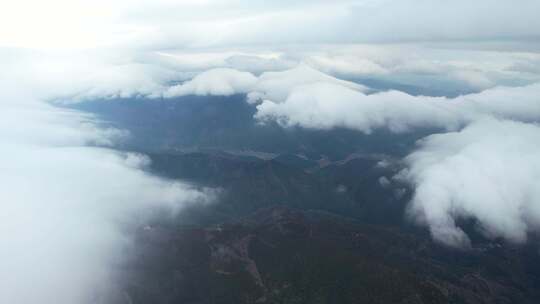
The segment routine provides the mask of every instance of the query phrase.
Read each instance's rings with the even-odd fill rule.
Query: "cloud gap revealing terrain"
[[[249,1],[229,0],[183,1],[162,0],[146,1],[23,0],[2,5],[0,16],[0,186],[0,303],[43,304],[226,303],[536,303],[540,300],[540,58],[540,2],[533,0],[430,1],[426,0]]]

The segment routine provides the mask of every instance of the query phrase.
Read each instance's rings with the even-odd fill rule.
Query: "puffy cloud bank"
[[[208,94],[229,95],[235,93],[245,93],[258,109],[255,118],[261,121],[275,120],[284,127],[296,126],[318,129],[329,129],[339,127],[354,129],[368,134],[377,129],[387,129],[394,132],[406,132],[421,128],[450,132],[428,136],[405,161],[408,168],[399,175],[414,186],[415,194],[408,210],[411,218],[428,226],[435,239],[450,246],[471,246],[469,238],[456,222],[460,219],[472,219],[476,221],[478,230],[489,238],[501,237],[512,242],[524,242],[527,238],[527,234],[540,228],[540,214],[537,207],[540,200],[539,186],[540,127],[536,124],[540,119],[540,84],[511,87],[497,87],[474,94],[463,95],[454,98],[421,96],[415,96],[394,90],[372,93],[363,86],[327,75],[305,65],[279,72],[267,72],[257,76],[232,70],[210,70],[173,89],[183,88],[181,94]],[[228,75],[222,78],[220,72]]]
[[[540,74],[534,70],[540,67],[540,57],[534,53],[483,51],[457,51],[406,45],[350,45],[343,47],[333,46],[315,46],[311,49],[300,47],[293,52],[287,48],[273,52],[250,48],[239,51],[206,51],[131,52],[123,50],[104,53],[96,51],[55,53],[49,52],[18,51],[7,56],[17,57],[17,67],[10,70],[35,75],[32,79],[33,86],[45,91],[52,97],[68,102],[101,99],[142,97],[151,98],[166,98],[189,95],[214,95],[249,94],[249,101],[257,102],[265,99],[276,102],[283,102],[292,90],[302,85],[318,83],[328,83],[363,92],[373,91],[359,84],[344,79],[368,78],[380,82],[383,90],[404,84],[434,97],[448,94],[476,92],[498,86],[522,86],[540,81]],[[445,89],[429,93],[432,87]]]
[[[513,242],[522,242],[526,240],[528,232],[537,231],[540,227],[540,125],[511,121],[485,119],[474,123],[458,132],[431,135],[420,142],[419,149],[406,158],[409,169],[403,172],[401,176],[415,184],[415,193],[408,213],[414,218],[429,226],[432,235],[436,239],[452,246],[470,246],[470,241],[466,234],[456,224],[457,219],[473,219],[477,221],[480,232],[489,237],[501,237]]]
[[[197,95],[201,96],[208,95],[216,95],[227,96],[235,94],[244,93],[248,92],[257,82],[257,78],[252,74],[248,72],[244,72],[233,69],[221,68],[206,71],[198,75],[182,84],[170,87],[163,95],[166,97],[170,97],[190,95]]]
[[[24,72],[24,62],[4,62],[0,78],[0,150],[2,154],[0,161],[0,211],[3,215],[0,225],[0,302],[28,304],[43,303],[73,304],[100,303],[108,289],[114,289],[114,277],[111,271],[126,253],[124,249],[129,245],[129,235],[124,232],[134,225],[142,225],[152,214],[165,211],[170,214],[178,211],[187,204],[208,202],[213,195],[181,183],[162,179],[145,172],[149,159],[139,154],[118,152],[105,147],[124,137],[126,132],[101,128],[94,117],[80,113],[53,107],[42,100],[55,89],[64,91],[64,86],[48,86],[55,83],[53,70],[42,80],[49,85],[42,87],[34,80],[35,74]],[[36,68],[35,73],[45,73]],[[78,79],[84,79],[84,73]]]
[[[367,94],[341,85],[319,82],[296,87],[284,98],[275,101],[265,100],[257,106],[256,118],[263,121],[274,120],[286,127],[295,126],[318,129],[327,129],[342,127],[369,133],[373,130],[383,128],[395,132],[403,132],[421,128],[432,128],[454,132],[431,135],[420,142],[418,149],[406,158],[405,162],[408,168],[397,176],[414,186],[414,196],[409,209],[409,217],[428,226],[434,239],[451,246],[468,247],[472,244],[469,238],[456,222],[460,219],[472,219],[476,221],[478,230],[488,238],[501,237],[510,242],[524,242],[529,232],[539,231],[540,224],[540,127],[536,123],[540,121],[540,85],[536,84],[520,87],[499,87],[474,94],[465,95],[454,98],[414,96],[397,91],[392,91]]]
[[[168,98],[177,96],[196,95],[216,95],[227,96],[235,94],[245,94],[249,93],[247,101],[254,102],[267,98],[278,99],[285,99],[296,87],[309,84],[320,83],[336,84],[352,90],[364,91],[368,88],[352,82],[341,80],[321,72],[306,65],[300,65],[294,68],[276,72],[264,72],[261,76],[257,77],[251,73],[228,68],[218,68],[205,71],[197,75],[190,80],[178,85],[173,86],[164,92],[163,96]]]
[[[296,87],[284,98],[273,101],[267,99],[257,105],[256,118],[263,121],[274,120],[285,127],[296,126],[315,129],[348,128],[367,133],[382,128],[395,132],[403,132],[421,128],[432,128],[443,131],[455,131],[429,136],[421,141],[417,150],[407,157],[405,161],[407,168],[397,176],[414,186],[414,197],[409,208],[409,217],[428,226],[434,239],[451,246],[469,247],[471,243],[469,238],[456,222],[460,219],[472,219],[476,221],[478,230],[488,238],[501,237],[510,242],[524,242],[529,232],[539,231],[540,225],[540,127],[536,123],[540,121],[540,85],[536,84],[520,87],[500,87],[454,98],[414,96],[398,91],[391,91],[367,94],[341,85],[317,82]]]
[[[362,85],[348,81],[342,80],[319,71],[307,65],[303,64],[295,68],[283,71],[275,72],[266,72],[261,75],[257,83],[251,90],[248,96],[248,101],[252,102],[256,102],[267,99],[278,100],[283,100],[299,87],[314,84],[320,83],[332,85],[337,85],[355,91],[368,91],[368,88]]]
[[[514,178],[512,169],[524,166],[519,157],[519,153],[505,154],[506,148],[491,143],[504,140],[497,130],[491,138],[489,129],[498,130],[508,125],[516,140],[524,139],[514,146],[529,154],[536,146],[533,140],[526,146],[527,139],[520,130],[537,128],[533,123],[540,120],[540,85],[498,86],[473,94],[467,94],[452,98],[444,97],[416,96],[395,90],[375,92],[359,84],[341,79],[322,72],[312,67],[322,64],[302,55],[299,64],[294,68],[286,68],[280,71],[268,71],[260,74],[229,68],[214,68],[196,72],[194,77],[178,72],[186,68],[185,63],[177,61],[178,55],[163,62],[160,54],[159,59],[142,64],[123,63],[124,73],[111,73],[105,71],[119,71],[114,64],[100,72],[82,82],[84,90],[74,90],[77,94],[67,95],[78,98],[102,98],[130,96],[163,97],[167,98],[189,95],[221,95],[246,94],[248,100],[257,108],[256,119],[263,122],[273,120],[285,127],[296,126],[318,129],[329,129],[339,127],[354,129],[368,134],[377,129],[387,129],[393,132],[406,132],[418,129],[457,132],[441,134],[429,138],[406,160],[410,171],[400,175],[414,186],[416,195],[411,205],[410,214],[413,218],[429,226],[435,239],[452,246],[469,246],[469,239],[455,223],[458,218],[471,218],[476,220],[481,231],[489,237],[499,237],[518,242],[525,240],[527,232],[536,230],[537,217],[524,217],[517,211],[534,206],[534,201],[518,200],[517,196],[496,200],[482,193],[499,193],[494,183],[481,184],[467,183],[466,188],[471,195],[466,198],[456,190],[461,187],[446,183],[444,178],[430,177],[447,159],[444,153],[455,152],[458,159],[462,150],[451,145],[457,138],[474,133],[480,143],[484,133],[492,140],[476,147],[496,159],[505,159],[512,168],[503,168],[500,172],[510,172],[507,178]],[[384,70],[369,69],[361,73],[384,75],[400,73],[434,76],[450,70],[460,72],[459,65],[467,67],[464,71],[469,72],[470,62],[451,61],[454,67],[418,61],[408,64],[399,57],[382,55],[381,64]],[[492,68],[510,78],[515,72],[527,83],[538,78],[534,72],[525,72],[517,63],[537,60],[537,56],[530,54],[515,54],[515,58],[502,58],[495,54],[500,67]],[[468,181],[467,177],[470,172],[484,172],[483,180],[490,180],[491,173],[481,168],[490,166],[472,159],[460,171],[440,169],[457,181]],[[199,62],[195,69],[226,65],[230,54],[212,54],[212,63]],[[514,216],[506,222],[488,212],[493,199],[493,210],[512,209]],[[517,183],[507,185],[515,193],[524,193],[526,185]],[[166,86],[175,77],[188,79],[177,85]],[[132,81],[130,77],[122,78],[132,71],[138,71]],[[439,150],[435,150],[435,144],[450,142]],[[538,171],[534,166],[529,174],[532,180]],[[488,68],[479,75],[493,75]],[[448,191],[427,191],[438,187]],[[437,160],[423,163],[424,158]],[[86,123],[85,128],[97,129]],[[425,150],[431,151],[432,155],[426,156]],[[516,174],[526,170],[516,169]],[[216,64],[215,55],[220,58]],[[513,123],[506,120],[521,121]]]
[[[257,106],[256,118],[263,121],[274,120],[284,126],[299,126],[308,128],[325,129],[340,127],[355,129],[369,134],[374,129],[385,128],[395,132],[403,132],[418,128],[439,128],[452,130],[460,127],[469,122],[485,116],[532,121],[540,117],[540,108],[537,97],[540,92],[540,84],[523,87],[509,88],[496,88],[476,94],[466,95],[451,99],[442,97],[413,96],[399,91],[390,91],[377,93],[369,95],[340,85],[319,82],[312,84],[295,87],[286,98],[277,101],[265,100]]]
[[[208,55],[190,55],[186,58],[204,58],[194,67],[181,60],[182,56],[145,55],[134,61],[113,58],[112,63],[82,64],[76,58],[67,65],[65,59],[56,61],[65,65],[49,65],[34,61],[20,65],[13,71],[40,66],[46,67],[47,75],[24,73],[35,77],[27,81],[43,96],[50,98],[60,97],[71,100],[142,96],[153,98],[193,95],[221,95],[246,94],[247,98],[258,109],[255,118],[262,122],[274,120],[285,127],[296,126],[319,129],[344,127],[370,134],[375,129],[387,129],[394,132],[406,132],[421,128],[457,132],[438,135],[442,139],[436,142],[453,141],[451,134],[469,134],[472,126],[482,125],[493,126],[513,124],[504,120],[521,121],[511,128],[517,139],[524,138],[518,130],[537,127],[533,123],[540,119],[540,84],[526,84],[539,78],[533,71],[523,71],[524,67],[518,63],[536,62],[537,56],[533,54],[514,54],[516,58],[493,54],[497,59],[487,64],[481,75],[492,75],[494,70],[501,72],[494,79],[510,77],[516,73],[525,84],[520,86],[501,86],[453,98],[443,97],[416,96],[395,90],[377,92],[357,83],[340,79],[317,70],[314,66],[324,67],[320,61],[314,63],[307,54],[299,55],[295,68],[289,68],[288,64],[267,67],[281,67],[281,71],[267,71],[259,74],[255,71],[242,71],[228,66],[232,55],[241,67],[246,62],[234,53],[218,53]],[[455,151],[458,156],[461,150],[448,145],[436,151],[434,145],[423,144],[406,160],[410,171],[402,174],[416,189],[416,195],[410,209],[410,215],[430,227],[434,238],[449,245],[468,246],[469,239],[455,223],[457,218],[472,218],[478,221],[481,231],[491,238],[500,236],[512,241],[523,241],[527,233],[536,229],[536,217],[522,217],[517,210],[535,205],[513,197],[492,203],[516,211],[511,225],[487,214],[489,197],[482,196],[493,183],[484,185],[486,191],[473,191],[478,184],[466,184],[470,193],[477,193],[459,201],[460,193],[453,191],[429,192],[423,189],[445,188],[444,178],[426,178],[446,159],[443,153]],[[19,91],[14,96],[18,103],[4,104],[5,122],[0,134],[16,142],[24,139],[26,145],[39,143],[80,147],[86,143],[109,144],[123,132],[97,128],[91,117],[54,108],[29,98],[25,107],[26,128],[9,128],[17,125],[17,114],[25,103]],[[407,65],[403,58],[382,54],[378,61],[385,70],[359,71],[366,74],[391,75],[398,73],[433,76],[446,73],[448,66],[416,61]],[[485,145],[485,151],[495,159],[507,159],[518,168],[523,165],[517,153],[506,155],[503,147],[489,146],[490,142]],[[459,67],[463,64],[467,73],[483,64],[470,67],[470,63],[448,58],[453,65],[450,70],[461,71]],[[489,172],[481,170],[482,162],[470,161],[470,172],[485,172],[484,179],[489,179]],[[463,181],[469,172],[464,168],[460,172],[447,171],[458,181]],[[421,163],[425,150],[431,148],[433,162]],[[97,156],[113,153],[122,164],[122,156],[108,150],[98,150]],[[520,184],[508,184],[515,193],[526,191]],[[527,154],[535,147],[531,140],[531,146],[515,144]],[[489,127],[476,127],[478,140],[483,139],[481,132],[488,132]],[[68,75],[72,81],[66,87],[60,76]],[[37,79],[46,80],[43,86],[35,86]],[[56,128],[48,130],[44,126],[53,122]],[[496,142],[500,136],[496,130],[492,142]],[[181,84],[168,86],[174,80],[181,80]],[[534,167],[530,172],[531,179],[537,174]],[[52,68],[58,72],[55,77],[50,77]],[[510,179],[514,171],[505,168]],[[247,58],[258,62],[264,57]],[[435,199],[426,199],[433,194],[440,195]],[[146,179],[156,179],[143,174]]]
[[[233,93],[244,93],[257,109],[255,118],[262,122],[273,120],[285,127],[298,126],[306,128],[327,129],[342,127],[369,133],[376,129],[387,129],[393,132],[406,132],[418,129],[431,129],[446,132],[426,137],[405,161],[408,169],[398,175],[414,187],[414,198],[410,204],[408,214],[411,219],[428,226],[434,239],[450,246],[468,247],[472,242],[459,225],[460,219],[472,219],[477,223],[476,228],[488,238],[500,237],[511,242],[525,242],[528,233],[539,230],[540,177],[540,127],[534,123],[540,122],[540,86],[538,82],[538,55],[534,53],[471,52],[460,50],[435,51],[409,46],[370,47],[366,46],[350,46],[341,50],[326,48],[300,57],[303,63],[296,68],[275,72],[267,72],[251,77],[241,85],[237,85],[241,78],[232,81],[229,76],[202,84],[203,94],[223,94],[210,86],[223,81],[229,84],[217,86],[232,88]],[[394,90],[373,93],[365,87],[322,73],[317,68],[335,75],[379,77],[383,79],[398,79],[402,77],[419,84],[427,80],[427,86],[438,83],[433,79],[455,80],[458,87],[487,89],[475,94],[467,94],[452,98],[444,97],[416,96]],[[185,90],[179,95],[198,94],[191,82],[187,82],[189,90]],[[193,79],[197,83],[206,74],[216,74],[211,70]],[[229,71],[229,75],[242,75],[238,72]],[[514,84],[514,86],[501,86],[496,84]]]

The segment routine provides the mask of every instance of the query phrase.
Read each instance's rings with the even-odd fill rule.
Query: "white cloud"
[[[155,53],[158,57],[156,61],[160,65],[169,66],[182,71],[199,72],[215,68],[231,68],[258,74],[266,71],[281,70],[285,70],[294,67],[298,65],[298,61],[288,58],[286,53],[264,50],[259,50],[256,48],[249,48],[242,50],[187,50],[170,50],[166,52],[160,51]]]
[[[354,76],[376,75],[387,74],[389,71],[378,63],[364,57],[348,55],[341,56],[313,55],[315,56],[308,57],[306,61],[312,66],[319,67],[323,70],[328,73],[343,75]]]
[[[261,100],[269,99],[277,101],[284,101],[290,93],[300,87],[315,83],[334,84],[356,91],[368,91],[367,87],[352,82],[341,80],[321,72],[307,65],[302,64],[295,68],[283,71],[275,72],[265,72],[259,77],[258,81],[249,94],[247,99],[252,103]]]
[[[70,84],[89,84],[85,74],[70,73],[68,78],[60,79],[56,73],[61,71],[62,67],[51,65],[52,69],[40,70],[39,58],[19,56],[0,58],[3,68],[0,72],[0,148],[2,154],[0,161],[0,212],[4,215],[0,223],[0,302],[28,304],[43,303],[80,304],[93,303],[103,290],[115,286],[111,271],[114,264],[119,262],[130,239],[123,231],[131,225],[143,224],[154,212],[166,211],[171,215],[187,204],[208,202],[213,194],[195,189],[182,183],[162,179],[144,172],[149,160],[144,156],[95,147],[95,145],[111,145],[126,132],[99,128],[94,117],[73,111],[59,109],[44,102],[43,98],[51,96],[56,90],[60,92],[77,91]],[[119,88],[127,83],[121,81]]]
[[[476,94],[466,95],[451,99],[440,97],[412,96],[398,91],[392,91],[377,93],[369,95],[340,85],[324,83],[316,83],[311,85],[295,87],[283,101],[264,100],[257,108],[256,118],[262,121],[274,120],[284,126],[300,126],[308,128],[327,129],[342,127],[353,129],[368,133],[375,129],[385,128],[395,132],[403,132],[418,128],[440,128],[452,130],[456,129],[483,116],[491,116],[528,121],[540,119],[540,108],[537,97],[540,92],[540,84],[514,88],[496,88]]]
[[[409,169],[401,173],[401,177],[410,181],[415,186],[415,193],[408,213],[415,219],[429,226],[431,233],[435,239],[452,246],[470,246],[470,241],[466,234],[456,224],[456,220],[474,218],[478,223],[478,229],[487,237],[501,237],[513,242],[522,242],[526,240],[528,232],[537,231],[540,226],[540,157],[540,126],[517,122],[486,119],[474,123],[459,132],[432,135],[422,140],[418,149],[406,158]]]
[[[102,51],[60,52],[0,48],[0,60],[2,60],[3,74],[10,83],[16,80],[18,85],[9,88],[4,84],[4,91],[9,90],[18,96],[22,94],[49,100],[69,102],[76,102],[91,99],[123,98],[140,96],[153,97],[161,96],[168,82],[184,76],[167,65],[160,65],[158,61],[144,60],[138,60],[137,52],[115,51],[108,51],[105,55]],[[30,91],[23,92],[23,87],[32,87]]]
[[[293,68],[298,65],[297,61],[293,59],[287,58],[287,54],[277,53],[279,54],[271,54],[262,54],[262,56],[258,54],[252,55],[253,54],[233,55],[227,58],[225,62],[225,65],[231,68],[239,69],[244,71],[248,71],[259,74],[264,72],[273,71],[278,71],[285,70]]]
[[[468,44],[462,48],[450,47],[446,45],[391,44],[387,45],[367,45],[323,46],[305,54],[302,60],[320,71],[346,79],[363,78],[373,79],[414,86],[426,89],[433,87],[444,87],[449,91],[453,89],[460,92],[480,91],[499,85],[511,86],[528,84],[540,81],[540,74],[534,72],[538,65],[539,55],[533,52],[482,50],[480,44]]]
[[[166,97],[170,97],[190,95],[218,95],[227,96],[242,93],[247,93],[256,84],[257,79],[253,74],[232,69],[221,68],[206,71],[183,83],[169,88],[163,95]]]
[[[187,203],[195,203],[207,200],[206,195],[182,184],[153,177],[142,171],[145,159],[133,154],[121,154],[110,150],[82,147],[61,147],[13,145],[3,143],[0,147],[2,151],[0,182],[2,186],[2,212],[5,216],[0,224],[0,245],[3,249],[0,255],[1,281],[0,302],[29,304],[40,303],[89,303],[114,281],[112,270],[115,263],[121,262],[120,255],[129,243],[129,236],[122,232],[123,225],[142,224],[150,212],[165,208],[170,214]],[[27,291],[31,284],[32,292]]]
[[[499,85],[523,85],[540,81],[540,74],[521,71],[524,62],[536,62],[538,55],[530,53],[471,51],[451,51],[399,45],[383,46],[350,45],[346,47],[334,46],[312,46],[312,51],[303,48],[268,51],[257,49],[201,51],[176,51],[161,52],[113,49],[73,52],[59,52],[12,49],[1,49],[0,54],[5,59],[3,69],[15,77],[19,74],[24,74],[24,81],[48,99],[67,102],[75,102],[92,99],[143,97],[153,98],[193,94],[227,95],[234,93],[250,93],[250,102],[265,99],[282,102],[295,87],[318,82],[333,83],[361,91],[367,91],[367,87],[337,78],[353,79],[358,76],[396,84],[403,84],[428,90],[432,87],[445,87],[465,92],[476,91]],[[186,86],[178,85],[170,89],[170,84],[181,82]],[[363,67],[362,64],[373,65],[378,68]],[[254,84],[253,77],[258,78]]]
[[[274,72],[266,72],[257,77],[250,73],[228,68],[220,68],[207,70],[197,75],[190,80],[178,85],[170,87],[163,95],[165,97],[170,97],[192,95],[219,95],[226,96],[236,94],[244,94],[248,93],[248,101],[253,103],[266,98],[272,98],[275,100],[284,100],[290,93],[298,87],[310,84],[317,83],[336,84],[357,91],[368,91],[366,87],[352,82],[341,80],[316,70],[306,65],[300,65],[294,68],[282,71]]]

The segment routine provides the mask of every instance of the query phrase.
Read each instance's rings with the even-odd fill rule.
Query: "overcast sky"
[[[378,128],[400,133],[436,127],[441,131],[420,141],[413,153],[403,160],[407,167],[395,178],[404,180],[416,190],[407,212],[410,220],[427,226],[435,240],[451,246],[471,247],[469,237],[455,224],[458,218],[475,218],[483,235],[520,243],[540,227],[540,17],[540,1],[534,0],[399,0],[316,1],[164,0],[49,0],[1,0],[0,21],[0,211],[9,218],[0,222],[0,303],[85,303],[108,277],[107,267],[128,240],[117,225],[119,219],[147,213],[148,209],[163,208],[174,214],[190,203],[210,203],[217,194],[211,190],[193,189],[179,181],[163,180],[147,173],[148,160],[145,156],[115,151],[115,143],[127,136],[126,131],[100,128],[97,118],[86,114],[63,110],[48,103],[140,96],[166,99],[183,95],[220,95],[243,94],[256,110],[255,121],[276,121],[285,128],[295,126],[314,129],[349,128],[367,134]],[[396,90],[378,90],[353,81],[371,79],[417,87],[427,96],[416,96]]]
[[[0,15],[0,45],[9,46],[58,48],[108,46],[121,44],[165,48],[216,46],[233,46],[263,44],[306,43],[352,43],[451,41],[521,41],[527,43],[537,43],[540,36],[540,22],[537,16],[540,6],[540,2],[533,0],[523,0],[518,2],[507,0],[448,1],[436,0],[405,0],[401,1],[377,0],[337,1],[293,1],[185,0],[181,1],[165,0],[146,1],[142,0],[89,1],[77,0],[22,0],[18,1],[4,1]]]

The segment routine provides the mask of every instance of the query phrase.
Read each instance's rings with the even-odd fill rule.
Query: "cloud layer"
[[[418,149],[406,158],[409,169],[400,174],[415,186],[415,193],[409,209],[409,215],[429,226],[431,233],[435,239],[452,246],[470,246],[470,239],[456,223],[458,219],[476,219],[479,231],[489,238],[500,237],[512,242],[525,242],[528,232],[537,231],[540,227],[540,126],[511,121],[485,119],[474,123],[457,132],[432,135],[422,140]]]
[[[319,129],[329,129],[339,127],[354,129],[370,134],[374,129],[384,128],[394,132],[403,132],[421,128],[430,128],[454,130],[470,122],[485,116],[531,121],[540,118],[540,107],[536,96],[540,93],[540,85],[536,84],[524,87],[510,88],[497,88],[474,94],[462,96],[452,99],[441,97],[414,96],[398,91],[381,92],[370,95],[338,85],[326,83],[314,83],[314,84],[295,87],[285,99],[276,101],[265,100],[257,106],[256,118],[262,121],[274,120],[284,126],[298,126]]]
[[[395,132],[405,132],[420,129],[450,132],[430,136],[422,140],[417,150],[405,159],[408,169],[400,173],[397,177],[411,184],[414,190],[414,197],[409,208],[409,218],[428,226],[434,239],[450,246],[470,247],[472,242],[457,222],[462,219],[476,220],[478,231],[490,239],[500,237],[508,241],[518,243],[526,241],[528,233],[537,231],[540,227],[540,215],[538,207],[540,200],[540,128],[537,124],[540,120],[540,84],[534,84],[522,87],[498,87],[474,94],[459,96],[455,98],[416,96],[397,91],[391,91],[368,94],[333,83],[316,82],[311,84],[295,86],[286,96],[275,95],[275,101],[263,100],[257,107],[255,118],[264,121],[273,120],[285,127],[297,126],[314,129],[349,128],[369,134],[376,129],[385,129]]]
[[[135,1],[119,0],[113,2],[100,0],[90,3],[80,0],[52,0],[45,4],[36,0],[26,0],[9,4],[0,16],[1,40],[0,45],[24,47],[90,47],[119,44],[140,47],[157,47],[163,49],[182,46],[195,47],[228,47],[242,45],[317,43],[356,43],[442,41],[532,40],[538,38],[540,25],[536,13],[540,8],[536,0],[521,0],[518,5],[509,0],[478,0],[474,2],[459,0],[449,2],[422,0],[406,0],[398,2],[384,0],[294,1],[274,1],[270,3],[259,1],[246,2],[234,0],[178,1],[165,0],[147,1]],[[26,7],[34,7],[35,11],[29,11]]]
[[[243,94],[257,107],[256,118],[262,121],[275,120],[282,125],[321,129],[344,127],[368,133],[381,127],[398,133],[420,128],[454,131],[430,136],[406,160],[409,169],[400,174],[416,188],[409,215],[428,226],[434,238],[451,246],[469,246],[470,240],[456,223],[456,219],[475,219],[482,234],[518,242],[525,241],[528,232],[537,230],[540,223],[539,147],[540,93],[540,51],[540,2],[535,0],[419,1],[239,1],[235,0],[179,1],[164,0],[142,1],[23,0],[6,3],[0,11],[0,147],[0,210],[5,216],[0,223],[0,303],[38,303],[79,304],[94,303],[99,292],[110,283],[110,268],[130,240],[121,228],[144,220],[146,215],[162,207],[172,212],[186,204],[208,201],[212,195],[176,182],[161,179],[144,172],[149,160],[143,156],[106,149],[127,134],[121,131],[101,128],[95,117],[53,107],[45,101],[77,102],[82,100],[139,97],[157,98],[190,95],[220,95]],[[456,98],[417,96],[388,88],[397,86],[427,89],[440,86]],[[350,80],[384,84],[378,93]],[[375,46],[358,43],[385,42]]]
[[[352,90],[367,91],[366,87],[352,82],[341,80],[316,70],[306,65],[301,65],[294,68],[282,71],[274,72],[265,72],[258,77],[248,72],[244,72],[228,68],[218,68],[205,71],[197,75],[191,79],[181,84],[170,87],[162,94],[166,98],[190,95],[216,95],[227,96],[235,94],[248,94],[248,102],[254,103],[264,99],[269,98],[281,100],[286,98],[296,87],[314,83],[322,83],[337,84]]]
[[[142,155],[118,152],[105,147],[126,136],[124,131],[100,128],[99,123],[94,117],[73,111],[59,109],[43,101],[44,97],[54,90],[64,91],[65,85],[44,88],[33,81],[35,74],[24,72],[22,58],[20,62],[6,61],[0,74],[0,148],[2,154],[0,161],[0,212],[4,215],[0,223],[0,303],[33,304],[37,303],[82,304],[99,302],[104,291],[114,287],[113,266],[121,260],[129,243],[129,235],[124,232],[131,227],[144,224],[152,214],[162,210],[171,215],[187,204],[208,202],[213,195],[184,184],[155,177],[144,172],[149,160]],[[55,83],[53,70],[49,70],[49,75],[42,80],[51,84]],[[84,75],[78,75],[77,80],[84,79]],[[12,71],[13,66],[21,68]]]
[[[67,64],[65,59],[58,61],[60,65],[46,65],[48,73],[46,85],[36,87],[36,91],[50,99],[76,100],[127,97],[169,98],[188,95],[221,95],[246,94],[247,101],[254,104],[257,110],[255,118],[260,121],[276,121],[284,127],[297,126],[317,129],[346,128],[357,130],[368,134],[377,129],[385,129],[395,132],[406,132],[420,129],[469,134],[471,126],[495,119],[505,126],[506,120],[520,121],[524,128],[540,119],[538,74],[530,68],[535,66],[538,56],[532,53],[507,53],[478,51],[477,56],[485,61],[470,59],[472,52],[460,52],[433,50],[416,47],[405,48],[427,55],[415,57],[396,55],[397,45],[386,48],[379,46],[350,46],[350,50],[337,51],[333,46],[322,46],[316,51],[305,53],[301,50],[293,54],[257,50],[190,53],[144,53],[125,59],[121,53],[100,62],[96,56],[96,63],[81,66],[77,56]],[[469,244],[468,238],[454,223],[456,218],[472,218],[477,220],[483,232],[490,237],[500,236],[513,241],[524,241],[523,234],[535,229],[535,218],[524,220],[517,214],[513,223],[524,222],[519,230],[515,224],[505,234],[496,226],[498,222],[482,212],[487,209],[481,195],[447,207],[447,201],[456,202],[453,192],[447,191],[438,200],[428,200],[418,194],[411,206],[413,218],[429,226],[435,239],[450,245],[465,246]],[[14,141],[39,142],[59,144],[110,143],[123,132],[98,129],[90,118],[77,113],[74,121],[73,114],[35,102],[24,109],[33,109],[26,130],[6,127],[17,124],[13,115],[6,115],[4,136],[12,137]],[[445,76],[449,72],[475,83],[488,82],[479,93],[467,94],[451,98],[413,95],[396,90],[374,90],[354,82],[341,79],[335,75],[379,77],[383,80],[413,79],[413,84]],[[403,175],[419,192],[444,180],[423,178],[432,173],[429,165],[420,171],[421,158],[413,154],[406,163],[414,174]],[[16,72],[44,64],[33,54],[27,63],[12,69]],[[44,128],[41,120],[58,122],[59,129],[45,132],[31,132],[27,130]],[[486,143],[485,149],[500,159],[508,157]],[[65,87],[61,77],[51,77],[68,74],[73,81]],[[482,131],[489,135],[488,128],[476,127],[476,135],[480,140]],[[518,210],[528,203],[518,202],[507,207]],[[344,70],[342,62],[349,62],[357,70]],[[5,104],[5,111],[20,111],[16,106]],[[442,133],[440,142],[453,140],[452,136]],[[469,171],[479,170],[476,162],[471,161]],[[436,157],[452,147],[446,146],[431,157]],[[454,173],[456,180],[460,180],[467,171]],[[37,78],[42,79],[43,75],[31,77],[26,82],[33,84]],[[251,62],[256,68],[243,71],[235,67],[249,67]],[[526,152],[533,150],[523,143],[518,146]],[[515,127],[516,138],[526,140]],[[506,204],[505,200],[498,200],[497,206]],[[17,93],[18,104],[25,104]],[[425,150],[425,146],[419,146],[418,154]],[[516,185],[515,192],[526,191]],[[515,166],[523,166],[521,162],[515,161]],[[332,74],[322,73],[317,68],[327,71]],[[500,227],[510,227],[502,221]],[[471,194],[476,185],[470,184]],[[44,115],[36,109],[45,109]],[[57,132],[63,136],[51,136]]]
[[[461,59],[473,54],[469,52],[436,51],[413,47],[408,48],[427,54],[423,60],[396,55],[394,46],[388,48],[363,46],[350,49],[363,51],[353,56],[352,50],[336,53],[334,47],[320,47],[318,55],[299,53],[295,56],[257,53],[248,56],[233,52],[161,54],[140,57],[134,62],[130,60],[92,66],[91,73],[77,77],[79,85],[60,90],[69,100],[142,96],[154,98],[193,95],[222,95],[243,94],[258,109],[255,118],[262,122],[273,120],[285,127],[296,126],[318,129],[328,129],[342,127],[357,130],[368,134],[377,129],[385,129],[395,132],[406,132],[419,129],[428,130],[464,132],[485,119],[513,120],[532,124],[540,119],[540,106],[537,98],[540,94],[540,85],[534,83],[539,75],[530,70],[538,58],[532,53],[479,52],[476,56],[492,58],[484,62]],[[482,212],[486,209],[480,196],[446,208],[445,201],[456,201],[449,190],[448,197],[440,196],[441,202],[418,197],[411,208],[413,217],[429,226],[436,239],[449,245],[466,246],[469,242],[467,236],[453,224],[456,218],[476,218],[486,235],[503,237],[514,242],[524,240],[523,233],[535,229],[535,219],[528,219],[519,233],[506,234],[493,227],[498,223]],[[325,69],[332,73],[351,77],[355,75],[372,76],[388,79],[402,75],[420,82],[424,79],[434,79],[449,72],[477,83],[487,79],[489,89],[473,94],[466,94],[452,98],[444,97],[417,96],[395,90],[377,92],[362,85],[321,72],[314,67]],[[421,157],[408,158],[408,166],[420,173],[407,175],[407,179],[418,191],[435,186],[427,184],[427,180],[438,184],[442,179],[426,179],[423,174],[431,174],[431,169],[417,170]],[[258,68],[247,71],[236,70],[235,65],[250,66],[246,62],[259,62]],[[95,132],[108,132],[110,136],[118,136],[117,131],[98,130],[90,124],[84,124]],[[343,70],[340,60],[351,63],[351,67],[357,66],[359,70]],[[498,158],[506,157],[486,144],[485,149]],[[508,83],[508,79],[521,79],[515,86],[496,86]],[[478,170],[476,162],[470,162],[470,171]],[[467,174],[464,170],[455,174],[456,180],[463,180],[459,174]],[[478,128],[477,137],[483,131],[489,134],[488,128]],[[509,204],[509,208],[521,208],[525,203],[518,202],[518,206]],[[439,217],[431,216],[430,210],[440,213]],[[176,78],[181,84],[169,86]],[[522,145],[522,149],[529,151],[530,147]],[[74,69],[73,74],[79,73],[79,69]],[[104,141],[100,136],[95,142]],[[472,194],[475,185],[470,184]],[[422,145],[417,153],[424,151]],[[32,138],[30,133],[23,138]],[[460,213],[454,213],[459,206]],[[524,165],[516,161],[516,166]],[[261,65],[263,72],[259,74]]]
[[[292,50],[286,47],[270,50],[251,48],[240,50],[167,51],[167,52],[117,50],[74,52],[55,52],[11,50],[0,50],[2,57],[17,58],[17,66],[6,65],[11,74],[23,73],[34,76],[28,79],[36,89],[44,91],[50,99],[72,102],[81,100],[140,97],[158,98],[192,94],[211,95],[250,93],[251,101],[262,99],[282,102],[295,87],[316,82],[331,83],[366,92],[365,87],[346,80],[365,81],[376,90],[409,88],[408,92],[415,95],[419,93],[435,96],[452,96],[477,92],[497,86],[523,86],[540,81],[540,74],[534,71],[540,64],[540,55],[533,53],[486,51],[470,51],[430,48],[406,45],[349,45],[342,47],[338,45],[326,46],[317,45],[310,48],[299,47]]]
[[[233,69],[221,68],[206,71],[198,75],[182,84],[171,87],[164,92],[164,97],[170,97],[192,95],[197,95],[201,96],[210,95],[217,95],[226,96],[248,92],[257,83],[257,78],[252,74],[248,72],[244,72]]]

